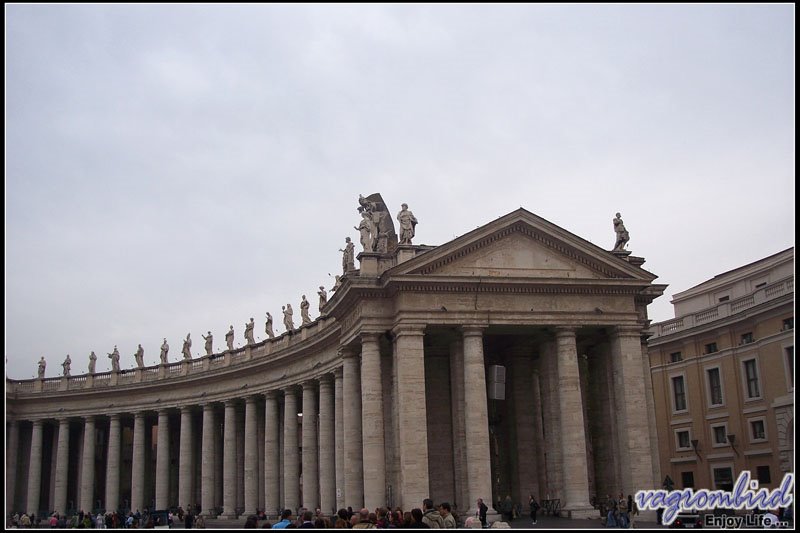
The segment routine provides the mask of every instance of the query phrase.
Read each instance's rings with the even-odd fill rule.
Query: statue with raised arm
[[[255,344],[254,335],[254,320],[251,316],[250,322],[245,324],[245,331],[244,335],[246,340],[246,344]]]
[[[309,313],[310,302],[307,300],[305,295],[302,295],[302,300],[300,305],[301,311],[302,326],[312,323],[310,318]]]
[[[412,244],[412,240],[415,235],[415,227],[418,222],[413,213],[409,210],[407,204],[403,203],[401,206],[401,210],[396,217],[400,224],[399,244]]]
[[[358,227],[354,227],[360,234],[360,242],[365,252],[370,252],[374,251],[374,243],[373,238],[375,234],[375,226],[370,213],[366,211],[361,211],[362,219]]]
[[[284,315],[284,320],[283,320],[285,328],[286,328],[287,332],[291,332],[294,328],[293,323],[293,311],[290,304],[285,305],[287,306],[282,306],[282,310]]]
[[[232,324],[229,331],[226,334],[225,338],[228,350],[232,350],[233,348],[234,336],[234,328]]]
[[[342,264],[343,270],[343,274],[345,274],[349,271],[355,269],[354,262],[354,245],[351,241],[350,237],[346,237],[346,244],[344,249],[339,249],[339,251],[343,252]]]
[[[326,305],[327,301],[327,293],[323,285],[318,288],[321,289],[318,291],[319,299],[319,309],[321,313],[323,307]]]
[[[165,337],[162,345],[160,353],[160,358],[161,364],[165,364],[164,365],[168,363],[168,356],[169,346]]]
[[[112,360],[112,369],[115,373],[120,371],[119,359],[120,361],[120,355],[117,347],[115,344],[113,351],[107,355]]]
[[[69,355],[68,354],[65,360],[62,364],[63,370],[63,375],[66,376],[70,376],[71,360]]]
[[[210,331],[209,330],[208,335],[209,336],[204,336],[201,334],[202,337],[205,341],[205,348],[207,355],[212,355],[213,351],[213,337]]]
[[[268,312],[266,312],[266,318],[267,316],[265,327],[265,332],[267,335],[269,339],[270,339],[274,338],[273,323],[273,319],[272,315]]]
[[[141,344],[138,344],[138,346],[137,350],[134,355],[137,367],[138,368],[143,368],[144,366],[144,359],[143,361],[144,350]]]
[[[623,251],[630,238],[629,234],[624,225],[620,213],[616,213],[616,216],[613,220],[613,224],[616,235],[616,242],[613,251]]]
[[[46,363],[44,356],[41,356],[41,357],[38,363],[38,376],[41,380],[45,377]]]

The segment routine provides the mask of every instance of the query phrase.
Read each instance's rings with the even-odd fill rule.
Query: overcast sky
[[[721,273],[795,245],[795,74],[793,5],[6,5],[5,136],[5,320],[7,377],[33,378],[40,356],[46,356],[48,377],[61,375],[61,362],[70,353],[73,374],[85,373],[91,350],[98,354],[97,372],[111,369],[107,354],[118,344],[124,369],[132,367],[137,343],[144,345],[146,365],[156,364],[163,337],[170,341],[170,361],[178,361],[183,337],[191,331],[196,355],[204,353],[201,335],[211,330],[219,348],[231,323],[240,346],[245,322],[256,318],[256,340],[263,339],[264,314],[270,310],[281,333],[281,305],[291,302],[298,316],[301,294],[307,294],[317,317],[316,289],[340,272],[344,236],[358,240],[357,195],[381,192],[394,217],[404,201],[419,220],[414,244],[439,245],[521,207],[609,251],[615,243],[612,219],[619,210],[630,233],[629,248],[669,289],[648,308],[653,321],[672,319],[671,296]]]

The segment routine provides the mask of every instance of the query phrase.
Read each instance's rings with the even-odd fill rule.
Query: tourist
[[[441,502],[439,509],[440,516],[442,517],[444,524],[443,528],[457,528],[457,524],[455,518],[451,512],[451,506],[449,502]]]
[[[290,525],[291,521],[292,511],[289,509],[284,509],[281,513],[281,520],[277,523],[272,526],[273,529],[285,529]]]
[[[529,498],[529,504],[531,520],[534,525],[537,523],[537,512],[540,507],[532,493]]]
[[[487,517],[488,507],[481,498],[478,498],[477,503],[477,509],[478,509],[477,513],[482,527],[485,528],[487,527]]]
[[[430,498],[423,499],[423,516],[422,521],[430,528],[445,528],[443,517],[435,510],[433,502]]]
[[[423,511],[418,508],[413,508],[411,512],[411,520],[408,526],[404,527],[413,528],[430,528],[430,526],[423,521]]]

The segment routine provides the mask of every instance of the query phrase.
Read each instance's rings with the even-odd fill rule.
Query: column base
[[[236,514],[227,514],[223,513],[223,514],[217,516],[216,519],[221,520],[234,520],[238,519]]]
[[[599,511],[590,506],[583,507],[583,505],[575,508],[562,508],[560,511],[560,515],[571,519],[586,519],[599,518],[600,516]]]

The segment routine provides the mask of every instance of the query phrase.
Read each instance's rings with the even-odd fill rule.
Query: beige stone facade
[[[723,274],[674,296],[675,319],[654,324],[649,342],[649,351],[657,419],[661,481],[669,476],[677,489],[686,487],[724,489],[745,469],[765,487],[777,488],[785,473],[794,471],[793,413],[794,379],[794,248]]]
[[[529,493],[541,500],[559,500],[563,512],[572,516],[597,516],[591,504],[596,496],[659,486],[654,407],[644,340],[648,326],[646,306],[665,290],[630,252],[608,252],[521,208],[439,247],[402,245],[388,253],[360,253],[358,270],[348,272],[317,320],[292,332],[263,342],[181,363],[91,375],[7,382],[7,509],[65,512],[69,509],[201,506],[204,513],[225,516],[280,509],[397,506],[407,509],[421,507],[423,498],[452,502],[460,514],[474,514],[478,497],[489,503],[508,496],[526,505]]]

